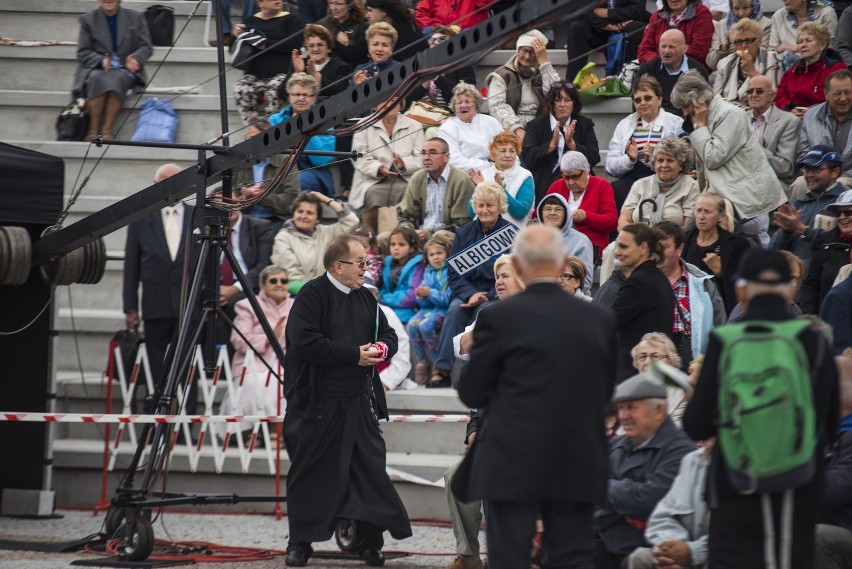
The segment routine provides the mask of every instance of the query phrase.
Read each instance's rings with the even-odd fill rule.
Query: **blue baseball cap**
[[[812,168],[821,166],[827,163],[837,163],[842,164],[842,158],[839,153],[834,147],[826,145],[816,145],[809,150],[805,155],[802,160],[798,162],[797,167],[801,168],[806,167]]]

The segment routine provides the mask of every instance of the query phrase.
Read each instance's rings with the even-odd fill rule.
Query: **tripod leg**
[[[222,248],[232,267],[236,278],[241,284],[244,292],[265,334],[270,345],[279,361],[283,364],[284,360],[284,352],[272,328],[266,318],[261,308],[253,291],[252,286],[247,280],[229,246],[225,245]]]

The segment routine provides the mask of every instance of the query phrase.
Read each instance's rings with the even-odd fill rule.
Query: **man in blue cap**
[[[797,166],[804,169],[804,176],[808,189],[807,193],[796,199],[792,205],[784,204],[774,213],[774,221],[782,229],[774,234],[771,241],[771,248],[790,251],[806,263],[810,260],[812,244],[824,228],[821,212],[827,206],[835,202],[846,189],[838,180],[842,171],[842,158],[834,147],[822,145],[817,145],[807,152]]]

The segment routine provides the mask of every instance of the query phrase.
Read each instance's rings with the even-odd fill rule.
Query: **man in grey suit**
[[[758,141],[763,148],[769,163],[782,183],[789,187],[796,177],[796,156],[801,122],[795,115],[777,108],[774,103],[776,93],[772,81],[765,76],[759,75],[752,78],[746,92],[749,107],[751,111],[751,123]]]

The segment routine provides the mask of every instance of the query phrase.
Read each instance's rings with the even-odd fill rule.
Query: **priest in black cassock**
[[[397,349],[397,338],[370,291],[363,288],[366,251],[358,237],[342,236],[331,241],[324,255],[325,274],[305,284],[299,293],[289,315],[285,333],[287,346],[284,370],[287,409],[284,424],[284,442],[291,464],[287,478],[287,498],[290,535],[286,566],[304,566],[312,553],[311,542],[328,540],[333,534],[339,518],[350,519],[357,523],[358,552],[368,566],[383,566],[383,531],[387,529],[394,538],[401,539],[413,535],[406,510],[386,472],[386,448],[379,426],[379,419],[388,419],[385,395],[374,365],[394,355]]]

